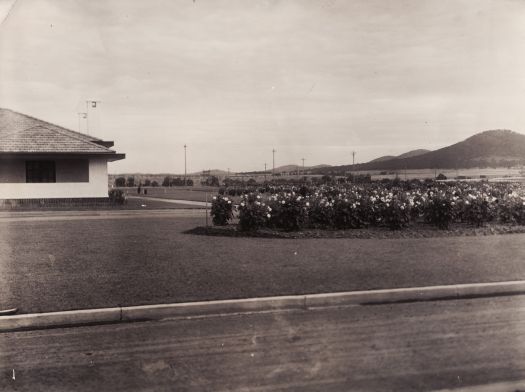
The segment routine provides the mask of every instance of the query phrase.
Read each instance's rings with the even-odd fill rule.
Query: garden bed
[[[225,226],[212,226],[208,227],[200,226],[185,232],[189,234],[230,237],[250,237],[291,239],[310,238],[343,238],[376,239],[415,238],[449,237],[462,236],[483,236],[501,234],[510,234],[525,233],[525,226],[519,225],[492,224],[481,227],[463,224],[452,225],[448,230],[442,230],[428,224],[414,224],[402,230],[393,230],[383,227],[376,227],[357,229],[342,230],[324,229],[305,229],[298,231],[287,231],[276,229],[262,228],[257,230],[243,231],[233,224]]]
[[[327,230],[352,230],[352,237],[364,229],[382,232],[384,228],[396,230],[416,227],[418,231],[426,227],[420,224],[430,224],[434,227],[447,231],[472,232],[469,227],[456,225],[470,225],[481,228],[473,231],[491,233],[491,229],[484,229],[487,224],[493,225],[492,230],[504,232],[513,231],[508,226],[518,225],[525,226],[525,185],[520,183],[491,184],[483,182],[472,183],[406,182],[349,184],[337,186],[288,186],[261,188],[241,195],[238,203],[230,196],[218,195],[213,198],[211,212],[213,223],[219,227],[237,220],[238,229],[244,232],[251,231],[278,230],[298,232],[308,232],[313,228],[321,227]]]

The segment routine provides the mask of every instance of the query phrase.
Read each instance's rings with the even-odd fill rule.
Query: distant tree
[[[448,178],[442,173],[441,173],[435,178],[438,180],[445,180]]]
[[[247,180],[247,185],[252,186],[257,184],[255,183],[257,183],[255,179],[251,178]]]
[[[225,178],[223,181],[224,186],[228,187],[233,186],[240,185],[241,180],[231,178],[227,177],[229,178]]]
[[[220,185],[218,177],[214,176],[208,176],[205,181],[202,182],[202,185],[210,186],[214,186],[219,187]]]
[[[392,181],[392,186],[397,187],[399,187],[401,184],[401,180],[396,172],[396,176]]]
[[[125,187],[126,185],[126,181],[125,177],[119,177],[115,179],[115,186],[118,187]]]
[[[170,186],[182,186],[184,184],[184,180],[178,177],[177,178],[173,178],[170,182]]]
[[[191,179],[187,179],[186,181],[186,185],[188,186],[192,186],[194,185],[194,181]],[[217,186],[219,186],[218,184]]]
[[[147,179],[144,181],[144,186],[151,186],[151,180]]]
[[[323,175],[321,178],[321,182],[325,184],[328,184],[333,182],[333,178],[329,175]]]
[[[163,187],[167,187],[171,186],[171,184],[172,178],[169,176],[165,176],[167,177],[164,177],[162,184]]]
[[[135,185],[135,181],[134,177],[131,176],[127,178],[127,181],[126,186],[129,187],[134,187]]]
[[[151,186],[154,187],[158,187],[159,185],[159,183],[155,180],[154,179],[151,183]]]

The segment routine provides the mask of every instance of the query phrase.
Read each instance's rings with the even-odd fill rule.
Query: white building
[[[108,175],[107,166],[108,162],[124,159],[126,154],[119,154],[112,150],[113,142],[101,140],[95,137],[77,132],[7,109],[0,109],[0,200],[41,199],[88,199],[108,197]]]

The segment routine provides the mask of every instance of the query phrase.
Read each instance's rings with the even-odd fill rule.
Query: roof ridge
[[[44,123],[53,126],[80,136],[80,135],[84,137],[90,138],[94,140],[101,141],[103,141],[103,139],[86,134],[66,128],[61,126],[57,124],[52,123],[30,115],[23,113],[7,108],[0,108],[0,109],[9,111],[16,114]]]

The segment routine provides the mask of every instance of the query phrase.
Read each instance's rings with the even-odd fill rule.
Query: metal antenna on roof
[[[86,103],[86,133],[89,134],[90,128],[90,118],[89,113],[93,113],[93,109],[95,109],[100,105],[101,101],[97,100],[87,100]],[[91,126],[95,125],[92,122]]]
[[[86,120],[87,123],[87,113],[83,112],[79,112],[78,115],[79,124],[79,128],[78,131],[82,133],[83,133],[82,126],[82,120]]]

